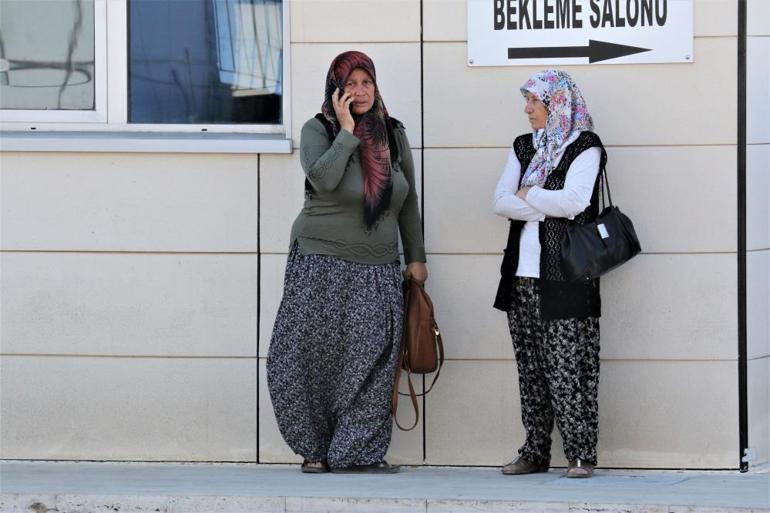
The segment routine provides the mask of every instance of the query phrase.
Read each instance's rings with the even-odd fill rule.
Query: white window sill
[[[281,135],[258,134],[186,133],[106,132],[32,132],[1,131],[0,136],[0,151],[39,152],[106,152],[181,153],[244,153],[248,154],[267,153],[276,153],[287,154],[292,152],[292,141]]]

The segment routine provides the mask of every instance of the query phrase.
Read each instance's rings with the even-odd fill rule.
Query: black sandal
[[[304,460],[301,466],[301,473],[325,473],[329,472],[329,468],[326,462],[322,461],[314,461]]]
[[[334,468],[330,469],[332,473],[341,473],[356,474],[361,473],[384,474],[389,474],[398,473],[400,469],[400,465],[392,465],[384,461],[366,465],[355,465],[347,467]]]

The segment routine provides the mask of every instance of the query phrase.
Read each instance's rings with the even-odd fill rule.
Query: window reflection
[[[282,13],[280,0],[129,0],[129,121],[135,123],[220,123],[281,124],[282,68]]]
[[[95,97],[94,76],[95,71],[94,6],[94,0],[0,0],[0,109],[56,110],[93,110]]]

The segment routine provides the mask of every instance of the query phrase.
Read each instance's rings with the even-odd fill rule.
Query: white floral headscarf
[[[568,146],[577,139],[582,131],[593,131],[593,122],[581,92],[568,73],[557,70],[547,70],[534,74],[520,89],[524,97],[529,91],[545,105],[548,112],[545,128],[533,132],[533,145],[537,149],[523,177],[522,182],[524,186],[543,186],[554,167],[553,163],[558,162]]]

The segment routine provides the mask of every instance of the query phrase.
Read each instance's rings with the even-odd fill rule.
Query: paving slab
[[[389,475],[301,474],[297,465],[55,462],[0,461],[0,513],[116,513],[120,512],[199,513],[273,512],[278,513],[431,513],[500,512],[599,513],[770,513],[770,472],[740,474],[736,471],[678,471],[598,470],[592,479],[566,479],[561,471],[521,476],[503,476],[497,468],[459,467],[404,467],[400,473]]]

